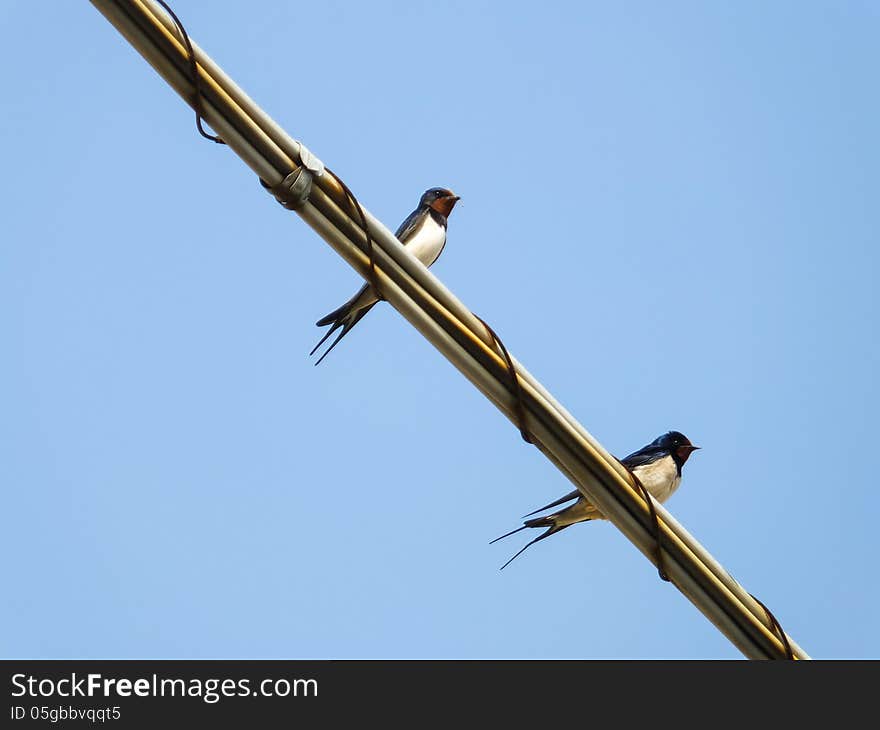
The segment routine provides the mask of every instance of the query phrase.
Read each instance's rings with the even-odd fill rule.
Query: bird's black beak
[[[680,446],[675,450],[678,456],[682,461],[683,464],[694,451],[698,450],[702,447],[700,447],[690,444]]]

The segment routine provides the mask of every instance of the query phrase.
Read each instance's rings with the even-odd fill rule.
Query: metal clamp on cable
[[[312,173],[304,167],[299,167],[284,178],[281,182],[274,186],[270,185],[260,177],[260,184],[269,191],[284,208],[295,211],[299,209],[309,198],[312,188]]]
[[[322,161],[312,153],[306,146],[299,142],[299,154],[301,166],[309,171],[315,177],[321,177],[324,173],[325,167]]]
[[[313,177],[321,177],[324,173],[325,167],[322,161],[310,152],[301,142],[299,153],[301,166],[286,176],[281,182],[273,187],[261,178],[260,181],[264,188],[270,191],[279,203],[288,210],[298,210],[309,198],[312,188]]]

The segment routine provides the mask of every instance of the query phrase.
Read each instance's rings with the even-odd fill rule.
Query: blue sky
[[[739,654],[608,522],[579,525],[533,547],[502,573],[497,569],[529,536],[487,543],[518,524],[521,515],[571,489],[569,483],[387,304],[376,308],[317,369],[306,355],[321,334],[313,323],[359,287],[358,276],[298,218],[278,207],[234,154],[197,137],[189,110],[89,3],[53,3],[51,15],[9,0],[0,7],[4,158],[0,271],[0,485],[2,489],[0,655],[11,657],[570,658],[737,658]],[[878,320],[878,5],[869,2],[621,3],[293,3],[176,1],[174,5],[195,40],[273,117],[338,172],[372,212],[394,229],[429,186],[448,186],[463,198],[450,219],[449,245],[433,271],[469,306],[492,324],[518,359],[612,452],[621,457],[673,427],[701,445],[668,508],[751,592],[763,600],[806,651],[818,658],[880,657],[876,619]]]

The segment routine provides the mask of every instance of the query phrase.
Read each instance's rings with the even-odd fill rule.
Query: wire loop
[[[385,301],[386,299],[382,292],[379,282],[378,272],[376,268],[374,245],[374,241],[370,231],[366,216],[362,207],[357,199],[349,188],[339,176],[334,173],[328,168],[324,166],[324,170],[332,176],[340,186],[344,192],[350,207],[356,211],[360,220],[366,239],[366,252],[368,256],[369,264],[369,282],[375,294],[380,301]]]
[[[226,144],[220,137],[206,132],[201,122],[204,117],[202,100],[201,83],[193,47],[188,35],[182,23],[174,12],[164,0],[155,0],[162,6],[172,19],[179,30],[187,50],[194,91],[192,100],[195,111],[197,129],[203,137],[218,144]]]
[[[774,615],[767,607],[767,606],[751,593],[748,594],[762,607],[770,622],[774,632],[779,638],[782,643],[785,650],[787,660],[796,660],[796,657],[786,634],[781,625]]]
[[[517,419],[517,426],[520,431],[522,439],[527,443],[532,444],[534,443],[530,435],[525,426],[526,418],[526,412],[522,388],[513,361],[501,339],[493,329],[489,326],[487,322],[477,315],[473,314],[476,319],[480,321],[501,351],[506,362],[507,370],[511,380],[515,402],[515,408]]]
[[[653,529],[655,541],[655,561],[660,579],[666,582],[672,582],[665,568],[665,560],[663,556],[662,532],[660,527],[659,520],[653,501],[650,494],[637,475],[622,462],[618,460],[621,465],[631,476],[636,487],[641,493],[648,507]]]

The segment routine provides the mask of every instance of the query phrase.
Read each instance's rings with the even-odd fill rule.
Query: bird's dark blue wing
[[[395,237],[403,243],[407,238],[417,227],[423,216],[427,214],[425,209],[417,208],[404,220],[395,232]]]
[[[576,489],[560,498],[544,506],[524,515],[525,518],[535,514],[578,498],[582,495],[579,491]]]
[[[651,463],[669,454],[668,449],[654,444],[650,444],[632,453],[621,460],[624,465],[631,469]]]

